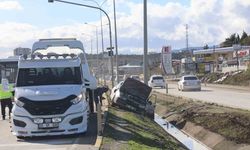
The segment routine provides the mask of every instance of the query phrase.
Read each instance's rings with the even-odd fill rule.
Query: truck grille
[[[32,100],[22,97],[21,96],[18,100],[24,103],[24,104],[23,108],[28,111],[31,115],[51,115],[62,114],[73,104],[69,101],[77,97],[75,95],[71,95],[67,97],[59,100],[53,100],[47,101],[49,100],[44,101],[40,100],[41,101],[36,101]]]

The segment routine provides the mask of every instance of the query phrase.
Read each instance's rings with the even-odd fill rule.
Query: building
[[[194,56],[197,63],[197,68],[199,73],[218,72],[225,72],[234,71],[238,69],[243,70],[247,68],[247,62],[249,61],[250,53],[250,46],[240,46],[238,49],[233,47],[218,48],[206,49],[198,50],[194,51]]]
[[[14,56],[28,55],[32,54],[31,53],[31,49],[29,48],[25,48],[17,47],[19,48],[15,48],[13,52],[14,52]]]
[[[119,66],[119,74],[122,75],[127,75],[125,74],[132,75],[139,75],[143,73],[143,67],[139,65],[134,65],[126,64],[128,65]]]
[[[11,56],[7,58],[1,59],[0,60],[0,73],[1,71],[0,76],[0,80],[3,76],[4,77],[8,79],[10,83],[14,83],[16,78],[17,73],[18,63],[19,56],[24,55],[30,55],[31,53],[31,49],[27,48],[22,48],[20,47],[13,50],[13,52],[14,56]]]
[[[18,57],[13,56],[5,59],[0,59],[0,71],[1,69],[0,80],[3,77],[7,78],[9,81],[9,83],[14,83],[16,78],[18,65]]]

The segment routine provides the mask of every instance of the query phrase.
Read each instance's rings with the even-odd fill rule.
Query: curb
[[[102,130],[102,135],[97,135],[97,138],[95,143],[94,146],[95,147],[99,149],[100,149],[102,143],[103,137],[103,133],[106,123],[108,108],[108,104],[106,105],[103,107],[102,106],[103,114],[102,112],[103,118],[102,127],[103,125]],[[108,99],[106,102],[108,103]]]

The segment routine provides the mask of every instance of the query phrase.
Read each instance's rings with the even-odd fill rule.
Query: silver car
[[[152,75],[149,80],[148,83],[149,86],[153,88],[153,87],[157,87],[166,88],[166,82],[163,76],[161,75]]]
[[[185,75],[184,77],[183,75],[178,83],[178,90],[182,91],[189,90],[194,90],[201,91],[201,81],[196,77],[198,76],[192,75]]]

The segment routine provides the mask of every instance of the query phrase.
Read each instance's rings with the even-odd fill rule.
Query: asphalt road
[[[63,136],[52,136],[48,137],[30,138],[23,139],[21,140],[12,135],[11,132],[9,120],[0,120],[0,150],[76,150],[80,149],[93,150],[97,150],[98,148],[94,146],[96,141],[97,135],[96,114],[91,114],[89,120],[88,130],[86,134],[77,135]]]
[[[200,91],[183,91],[185,92],[178,91],[177,87],[177,83],[169,83],[169,88],[168,90],[169,94],[179,96],[190,98],[197,100],[200,100],[206,102],[217,103],[217,104],[231,107],[245,109],[250,110],[250,89],[248,90],[235,89],[231,88],[221,87],[214,87],[210,86],[208,87],[202,86],[202,90]],[[155,90],[162,93],[166,93],[166,89],[160,89],[156,88],[153,90]]]

